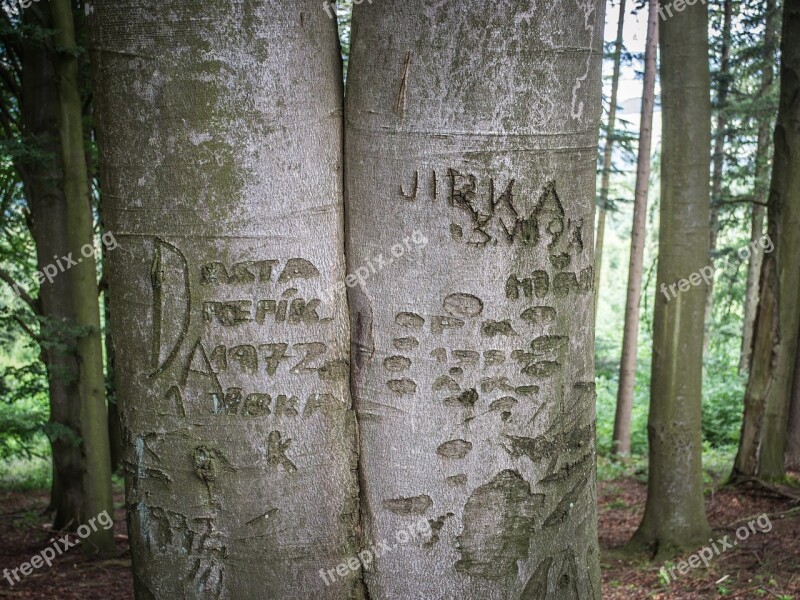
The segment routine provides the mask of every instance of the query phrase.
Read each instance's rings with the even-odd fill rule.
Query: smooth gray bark
[[[316,1],[238,0],[230,2],[107,0],[95,5],[93,19],[95,69],[103,165],[105,219],[121,246],[110,253],[110,287],[130,532],[137,598],[338,599],[361,597],[359,574],[349,570],[344,582],[326,588],[318,570],[337,566],[355,554],[357,526],[356,432],[348,385],[349,324],[344,294],[333,293],[344,276],[342,199],[341,70],[335,26]]]
[[[650,411],[648,419],[649,463],[647,502],[642,522],[632,541],[632,545],[650,549],[660,561],[705,542],[711,533],[705,513],[702,462],[701,406],[702,400],[703,330],[706,290],[702,285],[690,285],[689,278],[698,280],[702,269],[708,266],[711,124],[707,6],[698,3],[659,22],[660,64],[663,116],[659,253],[654,321]]]
[[[354,288],[350,296],[354,345],[352,379],[360,432],[364,546],[385,542],[396,547],[377,558],[364,575],[370,598],[483,599],[583,599],[600,597],[596,520],[593,331],[593,207],[600,100],[604,1],[503,0],[493,3],[458,0],[431,3],[418,0],[356,6],[346,112],[348,268],[368,270],[365,283]],[[422,519],[431,530],[401,544],[398,535]],[[393,261],[372,271],[380,255]]]

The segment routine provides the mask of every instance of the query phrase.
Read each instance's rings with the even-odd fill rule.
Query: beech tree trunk
[[[345,579],[327,588],[319,572],[346,562],[357,552],[358,495],[355,416],[351,409],[348,380],[349,324],[344,294],[336,293],[344,279],[342,189],[342,78],[335,24],[316,1],[165,2],[154,0],[107,0],[94,5],[93,41],[104,180],[103,206],[108,227],[121,246],[110,253],[110,288],[130,532],[137,598],[310,598],[343,599],[362,598],[360,574],[348,569]]]
[[[767,193],[769,186],[769,165],[771,154],[770,135],[772,131],[772,115],[766,110],[759,123],[754,179],[754,201],[752,209],[751,243],[757,242],[763,237],[766,212]],[[753,332],[759,295],[759,279],[764,252],[752,252],[748,264],[748,269],[744,310],[742,348],[739,367],[739,372],[743,375],[749,372],[753,340]],[[763,99],[770,94],[774,79],[774,69],[777,11],[774,0],[766,0],[764,25],[765,29],[763,65],[761,75],[761,87],[760,94]]]
[[[613,158],[613,151],[617,105],[624,26],[626,0],[620,0],[620,4],[614,55],[614,61],[608,123],[603,159],[595,248],[595,274],[594,297],[594,309],[596,314],[598,309],[602,267],[602,263],[610,180]]]
[[[739,448],[732,476],[734,480],[755,477],[767,480],[780,480],[785,474],[785,454],[787,443],[787,423],[789,418],[800,326],[800,250],[800,46],[796,42],[800,33],[800,0],[785,0],[781,52],[780,103],[774,138],[775,145],[768,211],[768,233],[776,249],[764,257],[762,266],[759,303],[755,325],[752,364],[745,400],[745,409]]]
[[[659,561],[707,541],[711,532],[705,515],[701,458],[701,411],[703,336],[697,334],[703,330],[706,290],[702,285],[686,285],[673,296],[670,290],[708,264],[709,218],[710,124],[710,80],[708,62],[708,14],[706,5],[697,3],[660,22],[661,74],[663,121],[659,255],[654,321],[651,399],[648,427],[649,439],[649,469],[647,501],[643,520],[632,541],[632,545],[651,549]]]
[[[621,456],[630,456],[631,417],[634,398],[637,360],[641,294],[646,230],[648,196],[651,165],[650,161],[658,45],[658,0],[649,0],[646,51],[637,166],[629,271],[619,384],[612,447],[612,452]]]
[[[720,69],[718,75],[717,113],[712,166],[711,205],[709,259],[709,264],[713,264],[716,251],[720,226],[719,215],[721,209],[723,188],[723,177],[725,161],[725,145],[727,137],[728,118],[725,112],[727,108],[730,83],[730,58],[732,15],[733,9],[731,0],[723,0],[723,21],[720,60]],[[712,274],[707,285],[707,296],[705,312],[704,331],[704,353],[707,352],[710,341],[710,327],[713,320],[713,303],[714,279]]]
[[[85,154],[82,105],[78,64],[78,51],[75,41],[72,0],[50,0],[55,32],[53,40],[56,49],[55,68],[58,83],[59,127],[63,165],[63,184],[66,204],[67,248],[77,263],[61,275],[69,279],[76,326],[80,329],[76,336],[78,371],[77,385],[80,398],[81,450],[84,463],[83,489],[84,493],[81,521],[84,525],[101,513],[113,514],[109,445],[96,264],[94,254],[81,251],[85,246],[94,242],[93,219]],[[93,528],[88,537],[89,546],[105,552],[113,551],[115,546],[113,529]]]
[[[369,598],[600,599],[596,520],[593,334],[593,200],[595,191],[597,130],[601,111],[601,55],[605,2],[506,0],[488,6],[475,0],[447,0],[443,2],[383,2],[355,7],[346,111],[348,271],[370,273],[350,294],[353,336],[352,388],[360,424],[364,547],[386,541],[396,546],[378,557],[365,572]],[[431,531],[395,545],[421,519]]]
[[[82,521],[84,464],[80,447],[80,398],[77,387],[78,361],[74,349],[74,314],[69,277],[57,277],[39,287],[38,301],[31,306],[39,320],[43,363],[47,367],[50,408],[50,422],[56,426],[50,438],[53,464],[53,479],[50,508],[53,512],[53,529],[75,529]],[[37,151],[20,169],[30,210],[29,222],[37,253],[37,267],[40,271],[66,252],[68,246],[66,201],[61,183],[63,179],[63,166],[59,136],[59,107],[57,87],[51,52],[44,41],[29,34],[24,40],[22,94],[20,101],[25,136],[38,142]],[[52,29],[49,10],[33,10],[23,13],[24,23],[30,27]]]

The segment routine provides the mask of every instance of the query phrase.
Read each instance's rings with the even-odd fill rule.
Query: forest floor
[[[779,493],[753,489],[720,489],[707,496],[707,510],[715,540],[727,536],[735,540],[737,528],[767,513],[772,531],[755,533],[712,559],[708,568],[695,568],[682,576],[675,570],[677,578],[668,585],[659,576],[660,566],[643,559],[617,559],[615,553],[631,536],[641,520],[647,486],[634,478],[600,482],[598,493],[600,503],[599,525],[602,554],[603,599],[608,600],[670,599],[681,600],[716,598],[800,600],[800,515],[796,503]],[[80,600],[133,600],[132,575],[122,494],[115,494],[115,516],[116,554],[99,559],[76,548],[56,558],[51,568],[41,567],[12,587],[0,577],[0,598]],[[52,537],[61,537],[59,533],[50,531],[42,512],[47,505],[48,492],[0,492],[0,569],[16,567],[41,551]],[[667,564],[667,568],[679,564],[680,556]],[[787,490],[797,496],[797,490]]]
[[[800,512],[797,501],[786,496],[800,496],[797,489],[778,487],[771,489],[747,487],[717,489],[706,496],[706,509],[717,550],[706,569],[701,562],[699,568],[690,568],[683,576],[675,567],[668,583],[660,573],[662,565],[669,569],[690,558],[691,554],[675,558],[665,564],[652,563],[645,557],[621,559],[618,551],[633,535],[643,516],[646,494],[646,483],[631,479],[600,482],[598,490],[599,506],[599,531],[602,564],[603,598],[609,600],[651,598],[655,600],[688,600],[716,598],[800,600]],[[768,518],[756,523],[742,542],[737,539],[737,530],[765,514]],[[723,550],[724,545],[716,542],[726,536],[732,548]],[[744,538],[746,533],[742,529],[739,534]]]

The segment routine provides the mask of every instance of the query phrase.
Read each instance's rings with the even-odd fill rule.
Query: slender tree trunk
[[[785,474],[785,454],[787,443],[787,424],[789,417],[800,326],[800,251],[800,124],[800,46],[796,42],[800,33],[800,0],[785,0],[781,54],[780,102],[774,139],[775,145],[768,211],[768,234],[776,249],[763,257],[760,298],[755,325],[751,374],[745,397],[745,410],[739,449],[734,467],[733,480],[755,476],[767,480],[778,480]]]
[[[112,473],[117,473],[122,465],[123,452],[122,443],[122,433],[116,393],[115,372],[116,359],[111,326],[111,305],[108,281],[109,277],[109,250],[104,243],[101,248],[101,275],[100,290],[102,297],[102,304],[104,331],[103,340],[103,348],[105,356],[105,383],[108,413],[108,430],[110,454],[110,467]],[[101,237],[114,232],[108,232],[100,210],[99,227]],[[100,194],[98,182],[98,196]],[[94,129],[92,133],[96,135]]]
[[[354,348],[352,374],[361,443],[364,545],[414,539],[378,557],[365,574],[371,598],[589,599],[601,597],[596,534],[592,204],[596,182],[596,138],[601,109],[601,56],[604,2],[514,0],[487,6],[476,0],[448,0],[442,3],[386,2],[356,6],[347,99],[348,266],[366,276],[350,293]]]
[[[103,270],[104,274],[103,297],[103,303],[105,330],[103,341],[106,360],[106,383],[108,410],[108,429],[110,453],[110,463],[112,473],[116,473],[122,465],[122,434],[118,406],[116,397],[115,374],[116,359],[111,328],[111,315],[110,296],[107,283],[108,273],[108,251],[103,246]]]
[[[96,98],[102,152],[104,217],[120,245],[110,255],[110,285],[130,532],[137,598],[362,598],[360,574],[347,568],[343,582],[335,570],[357,553],[358,492],[355,417],[351,408],[348,371],[349,329],[344,284],[342,181],[342,78],[336,28],[317,1],[179,2],[116,0],[97,3],[92,16]]]
[[[109,449],[96,264],[94,254],[83,251],[87,244],[93,246],[93,222],[85,157],[81,94],[78,70],[78,49],[75,43],[72,4],[70,0],[51,0],[50,5],[53,17],[56,73],[58,82],[59,113],[59,128],[64,172],[63,183],[66,202],[67,248],[77,263],[62,275],[69,279],[76,326],[82,330],[77,335],[76,349],[79,367],[77,384],[80,397],[81,449],[84,461],[83,485],[84,499],[81,522],[86,523],[101,513],[113,514]],[[89,532],[87,549],[93,547],[101,551],[114,551],[114,530],[97,527]]]
[[[612,449],[615,454],[627,457],[630,453],[631,415],[634,400],[641,298],[649,184],[651,165],[650,161],[658,45],[658,0],[649,0],[648,22],[642,104],[634,204],[629,273],[619,386],[615,420]]]
[[[740,354],[739,371],[741,375],[748,373],[751,363],[754,327],[760,289],[759,284],[759,278],[764,254],[760,252],[752,252],[750,258],[748,267],[743,322],[742,350]],[[752,209],[751,230],[751,244],[758,244],[764,235],[764,228],[766,213],[766,209],[762,206],[754,204]],[[755,195],[756,201],[764,202],[767,193],[756,191]],[[764,156],[757,151],[757,160]],[[759,132],[759,148],[761,141],[761,136]]]
[[[772,114],[766,110],[759,123],[754,180],[754,202],[752,210],[751,243],[756,243],[763,237],[766,212],[764,205],[767,200],[769,184],[769,160],[771,156],[770,134],[772,130]],[[749,260],[744,308],[742,348],[739,367],[739,372],[743,375],[749,371],[752,351],[754,325],[759,295],[759,277],[764,254],[760,252],[752,252]],[[777,19],[777,12],[774,0],[766,0],[764,50],[760,95],[763,99],[769,96],[773,85]]]
[[[786,457],[786,467],[796,470],[800,469],[800,346],[796,353],[794,380],[792,398],[791,398]]]
[[[69,278],[57,276],[52,282],[40,285],[38,307],[42,344],[42,359],[47,368],[50,405],[50,422],[56,426],[51,437],[53,480],[50,507],[54,514],[53,525],[55,529],[75,529],[81,522],[83,498],[83,460],[80,447],[80,403],[77,386],[78,364],[74,349],[72,323],[74,319]],[[27,161],[21,171],[29,204],[31,231],[37,249],[37,264],[39,271],[64,254],[68,246],[66,201],[60,184],[63,174],[60,143],[58,138],[59,108],[55,74],[49,52],[44,41],[28,34],[24,41],[21,107],[25,137],[37,141],[35,158]],[[23,16],[26,27],[52,29],[47,10],[25,12]]]
[[[732,0],[724,0],[723,5],[724,10],[720,59],[720,69],[718,75],[718,83],[716,128],[712,161],[713,166],[711,190],[711,202],[709,264],[713,264],[720,227],[719,216],[722,202],[723,186],[723,177],[725,161],[725,145],[727,137],[728,120],[726,112],[727,108],[730,82],[730,62],[732,11]],[[713,319],[713,303],[714,281],[712,273],[707,286],[707,295],[705,313],[704,353],[707,352],[710,341],[710,329]]]
[[[648,427],[649,439],[649,469],[647,501],[643,520],[632,541],[633,546],[644,546],[655,552],[657,561],[706,541],[711,533],[705,514],[701,457],[701,407],[703,339],[697,332],[702,331],[706,294],[703,285],[688,285],[689,274],[699,274],[708,263],[709,216],[710,80],[708,62],[708,7],[698,3],[660,22],[661,74],[663,121],[659,255],[654,321],[651,401]],[[669,288],[676,290],[679,281],[684,290],[673,295]]]
[[[624,27],[626,0],[620,0],[618,23],[614,54],[614,62],[607,132],[604,150],[597,223],[597,230],[595,246],[595,270],[594,309],[596,314],[599,304],[599,299],[607,210],[613,154],[613,150],[617,105]]]

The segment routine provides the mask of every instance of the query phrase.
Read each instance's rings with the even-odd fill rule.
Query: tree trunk
[[[618,23],[614,54],[614,64],[612,78],[612,87],[610,101],[608,123],[604,152],[598,211],[598,220],[595,250],[594,312],[598,311],[601,279],[603,251],[605,233],[607,210],[613,154],[613,150],[621,58],[623,43],[624,24],[626,0],[620,0]]]
[[[116,360],[112,334],[110,325],[111,319],[111,308],[107,282],[108,272],[108,255],[104,246],[103,251],[103,266],[105,283],[103,293],[104,322],[106,327],[103,341],[106,359],[106,382],[108,413],[108,429],[110,453],[110,465],[112,473],[116,473],[122,465],[122,435],[115,383],[115,366]]]
[[[50,406],[50,423],[55,426],[50,436],[53,466],[53,480],[50,507],[54,514],[53,529],[75,529],[81,522],[83,495],[83,461],[80,448],[80,404],[77,387],[78,365],[74,350],[72,323],[74,319],[69,278],[57,277],[40,286],[38,308],[41,336],[44,341],[41,355],[47,369]],[[30,209],[31,233],[36,246],[38,271],[54,261],[53,256],[61,257],[68,246],[66,223],[67,216],[64,192],[59,185],[63,178],[61,151],[58,135],[59,109],[56,81],[50,54],[44,42],[29,34],[24,41],[21,108],[25,137],[38,142],[34,158],[26,162],[21,172]],[[47,11],[31,11],[23,14],[26,27],[51,29]]]
[[[717,246],[717,242],[720,229],[719,215],[722,203],[723,185],[723,176],[725,161],[725,145],[727,137],[728,118],[726,114],[730,83],[730,62],[732,11],[732,0],[723,0],[723,21],[720,60],[720,69],[718,75],[718,82],[716,130],[715,135],[712,162],[713,166],[711,192],[710,240],[709,251],[709,264],[713,264]],[[713,319],[713,305],[714,279],[712,274],[708,279],[704,326],[704,353],[707,352],[710,341],[710,329]]]
[[[643,546],[655,551],[657,561],[707,541],[711,532],[705,515],[701,456],[701,411],[703,336],[697,334],[703,327],[706,291],[702,285],[691,285],[684,279],[708,265],[709,213],[710,84],[707,35],[708,17],[706,5],[698,3],[660,22],[661,74],[663,121],[659,255],[654,321],[651,402],[648,426],[649,438],[649,469],[647,501],[643,520],[632,541],[634,547]],[[668,288],[676,289],[679,281],[685,290],[672,295]]]
[[[620,371],[620,377],[612,449],[616,455],[630,456],[631,413],[633,405],[636,374],[641,294],[646,233],[647,208],[651,162],[650,163],[658,42],[658,0],[649,0],[649,9],[643,90],[633,219],[625,320]]]
[[[769,185],[769,172],[768,168],[771,156],[770,135],[772,128],[772,114],[766,111],[760,120],[758,133],[754,179],[754,203],[752,209],[751,243],[757,243],[764,234],[765,207]],[[753,332],[759,295],[759,279],[764,252],[752,252],[749,260],[744,308],[742,348],[739,367],[740,374],[744,375],[749,371],[752,352]],[[765,15],[764,51],[760,94],[763,99],[769,95],[773,85],[777,19],[775,0],[766,0]]]
[[[87,523],[101,513],[113,514],[109,449],[96,264],[94,254],[83,251],[87,244],[93,246],[93,222],[85,157],[81,94],[78,67],[78,51],[75,41],[71,0],[51,0],[50,5],[53,17],[56,73],[58,82],[59,128],[63,166],[63,184],[66,203],[67,248],[77,263],[62,275],[69,279],[76,325],[80,330],[76,336],[76,350],[78,362],[78,390],[80,398],[81,447],[84,463],[83,484],[84,500],[80,523]],[[113,529],[98,527],[89,532],[86,547],[108,552],[115,549]]]
[[[768,211],[768,234],[776,249],[763,258],[760,298],[755,325],[751,374],[745,397],[745,410],[739,449],[734,467],[733,479],[756,477],[767,480],[781,479],[785,473],[784,461],[787,442],[787,429],[795,368],[800,323],[800,271],[797,267],[800,262],[800,124],[800,46],[796,42],[800,33],[800,0],[787,0],[784,5],[779,109],[774,139],[775,145]]]
[[[795,470],[800,470],[800,348],[797,349],[796,356],[796,363],[794,376],[793,391],[791,400],[790,409],[786,458],[786,467]]]
[[[600,598],[596,521],[593,332],[593,285],[592,204],[596,183],[596,140],[601,108],[601,57],[604,2],[514,0],[495,4],[450,0],[443,3],[387,2],[356,6],[347,98],[348,267],[365,277],[350,293],[354,346],[352,386],[360,423],[364,547],[386,541],[399,545],[375,559],[364,576],[370,598]]]
[[[122,434],[119,411],[117,402],[115,369],[116,359],[111,326],[111,306],[108,282],[109,274],[109,251],[104,243],[101,248],[101,268],[102,272],[100,290],[102,296],[103,324],[104,322],[103,348],[105,355],[105,382],[108,412],[108,429],[110,456],[110,467],[112,473],[117,473],[122,465]],[[101,211],[99,226],[100,231],[103,236],[114,232],[108,232]]]
[[[359,574],[346,568],[346,579],[326,587],[326,572],[357,553],[358,492],[355,417],[350,403],[348,370],[349,326],[344,287],[342,180],[342,78],[336,27],[316,1],[182,2],[115,0],[96,4],[92,20],[97,107],[104,170],[103,209],[108,226],[120,244],[110,255],[110,286],[130,532],[137,598],[361,598]]]

